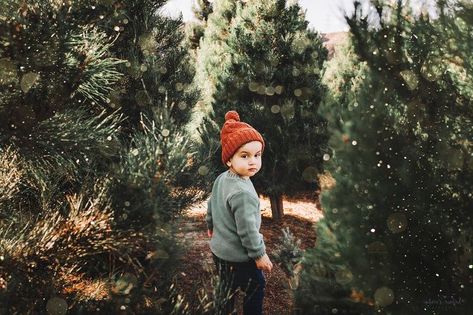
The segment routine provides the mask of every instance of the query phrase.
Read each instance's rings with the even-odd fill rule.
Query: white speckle
[[[275,114],[280,112],[280,106],[278,105],[273,105],[271,108],[271,112]]]
[[[186,109],[187,105],[186,102],[183,101],[179,102],[179,106],[178,104],[179,109],[183,110]]]
[[[162,134],[165,138],[166,137],[169,136],[170,132],[168,129],[163,129]]]
[[[370,230],[373,234],[375,231],[375,229],[373,228]]]
[[[48,300],[46,306],[46,310],[48,314],[59,315],[64,315],[67,313],[68,307],[67,303],[64,299],[57,297],[52,297],[52,298]]]
[[[203,176],[207,175],[209,172],[209,168],[206,166],[200,166],[198,170],[198,173]]]
[[[355,140],[353,140],[352,143],[353,146],[356,146],[357,145],[357,141]]]

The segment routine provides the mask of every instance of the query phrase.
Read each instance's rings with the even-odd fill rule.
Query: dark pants
[[[235,301],[234,292],[239,288],[245,292],[243,308],[244,315],[261,315],[262,313],[264,293],[265,283],[264,273],[259,269],[257,269],[255,261],[251,260],[248,262],[239,263],[226,261],[219,258],[213,254],[213,257],[220,279],[223,283],[223,287],[230,291],[231,297],[223,308],[223,314],[233,314]]]

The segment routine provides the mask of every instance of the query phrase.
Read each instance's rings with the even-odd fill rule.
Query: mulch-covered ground
[[[206,201],[187,209],[180,223],[180,237],[186,249],[177,277],[177,287],[185,295],[187,300],[192,304],[197,302],[195,290],[203,287],[210,288],[210,278],[215,271],[209,247],[205,221]],[[314,203],[307,200],[284,200],[285,217],[279,222],[274,222],[271,218],[270,204],[268,199],[261,198],[262,218],[262,225],[261,232],[264,236],[268,254],[271,259],[271,253],[279,242],[282,236],[282,229],[288,227],[293,234],[300,240],[302,249],[314,246],[316,240],[314,225],[322,216],[321,211],[317,209]],[[291,293],[288,286],[288,280],[282,269],[273,261],[274,267],[272,272],[265,275],[267,284],[265,292],[264,309],[265,314],[273,315],[284,314],[289,314],[292,307]]]

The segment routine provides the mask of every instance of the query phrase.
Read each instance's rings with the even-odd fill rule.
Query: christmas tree
[[[195,4],[193,5],[192,9],[194,16],[197,20],[197,22],[190,22],[186,24],[188,34],[188,38],[190,43],[190,48],[194,50],[200,46],[200,41],[204,34],[204,33],[209,15],[213,12],[213,7],[212,3],[206,0],[197,0]]]
[[[159,11],[166,1],[160,0],[134,0],[115,2],[111,11],[109,3],[102,3],[95,8],[95,17],[98,25],[117,37],[115,44],[109,49],[112,55],[125,61],[119,69],[125,74],[119,85],[110,93],[108,103],[111,108],[119,108],[127,117],[127,122],[132,129],[140,126],[141,114],[151,117],[153,112],[162,115],[161,111],[168,111],[176,126],[181,127],[189,121],[192,109],[198,97],[196,89],[191,85],[194,75],[192,61],[184,40],[184,25],[180,19],[174,19],[160,15]]]
[[[226,39],[230,29],[231,22],[235,15],[236,5],[237,2],[233,0],[225,0],[212,3],[212,8],[213,12],[207,17],[204,34],[200,40],[200,44],[197,50],[196,71],[196,83],[199,87],[203,104],[201,110],[208,110],[210,104],[216,89],[216,84],[219,74],[225,72],[225,68],[228,63],[229,55],[225,53],[227,48],[227,44]],[[212,71],[217,69],[221,72]]]
[[[187,165],[187,149],[183,127],[190,116],[189,111],[196,94],[189,86],[193,73],[187,62],[187,54],[180,41],[184,35],[181,21],[158,17],[158,9],[165,1],[86,1],[68,2],[44,1],[2,1],[0,17],[0,303],[0,313],[86,313],[95,312],[109,314],[123,311],[184,314],[185,304],[175,291],[168,291],[178,249],[170,222],[185,205],[192,201],[191,192],[182,192],[178,176]]]
[[[431,18],[427,12],[416,12],[399,1],[391,5],[373,1],[370,15],[363,15],[360,3],[355,3],[355,15],[347,19],[351,30],[351,45],[339,51],[326,72],[331,94],[322,111],[328,117],[331,134],[330,145],[332,149],[330,172],[320,178],[324,191],[322,199],[325,217],[318,225],[317,246],[304,257],[304,269],[295,302],[303,313],[330,314],[334,310],[357,314],[369,314],[376,310],[378,314],[466,314],[472,290],[471,269],[472,195],[470,191],[473,166],[471,139],[472,134],[472,108],[471,43],[467,39],[472,27],[472,7],[459,1],[447,7],[442,1],[435,6],[436,18]]]
[[[135,0],[124,2],[116,2],[110,11],[110,5],[103,3],[95,7],[95,18],[103,28],[118,35],[115,44],[110,49],[110,53],[124,61],[120,69],[124,76],[109,95],[108,104],[112,110],[118,108],[126,117],[123,127],[126,145],[121,155],[122,159],[111,178],[110,185],[113,205],[119,214],[117,219],[126,226],[132,224],[141,229],[151,223],[150,227],[154,226],[155,219],[161,218],[167,221],[176,216],[185,205],[194,200],[198,193],[187,186],[192,184],[185,171],[191,149],[185,130],[198,96],[196,88],[191,84],[194,76],[193,61],[189,53],[182,21],[163,16],[158,12],[166,1],[158,0]]]
[[[223,1],[216,4],[214,11],[209,17],[203,40],[198,53],[198,63],[206,84],[202,83],[204,100],[212,106],[210,117],[205,120],[201,131],[204,144],[211,144],[207,150],[213,153],[214,157],[202,161],[209,169],[222,171],[224,167],[219,159],[219,151],[215,152],[215,143],[218,142],[219,128],[223,123],[226,111],[233,109],[239,112],[242,120],[249,123],[261,132],[266,142],[261,173],[252,179],[258,192],[270,197],[273,216],[277,220],[283,216],[282,194],[291,195],[300,192],[315,192],[317,185],[317,174],[321,171],[326,139],[325,120],[317,114],[317,109],[326,90],[321,82],[321,70],[327,54],[318,34],[308,29],[308,23],[305,19],[300,7],[296,4],[288,4],[284,1],[253,1],[244,3],[240,2]]]

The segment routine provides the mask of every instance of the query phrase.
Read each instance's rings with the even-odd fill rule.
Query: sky
[[[347,31],[348,27],[345,22],[343,17],[345,12],[353,12],[353,0],[299,0],[299,3],[302,8],[306,10],[306,18],[309,23],[309,27],[314,29],[321,33],[326,33],[343,31]],[[163,13],[173,16],[178,16],[182,11],[184,23],[193,19],[193,14],[191,10],[194,0],[169,0],[163,9]]]

